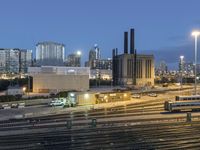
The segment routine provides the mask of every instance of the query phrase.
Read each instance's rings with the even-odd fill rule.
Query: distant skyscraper
[[[81,54],[75,53],[76,54],[72,54],[68,55],[66,63],[66,66],[71,67],[81,67]]]
[[[28,71],[28,67],[32,66],[32,50],[27,50],[23,49],[21,50],[20,51],[20,60],[19,58],[20,62],[20,72],[23,73],[27,73]]]
[[[92,46],[92,48],[89,52],[89,60],[85,62],[85,66],[88,67],[92,68],[91,67],[95,64],[97,63],[95,62],[98,62],[101,58],[100,54],[100,50],[97,44],[95,44],[93,48]]]
[[[167,73],[168,69],[167,64],[166,65],[165,61],[161,61],[159,65],[156,69],[156,74],[158,75],[162,74]]]
[[[96,51],[93,49],[92,48],[89,52],[89,61],[92,61],[96,59]]]
[[[100,50],[97,44],[95,44],[94,47],[94,49],[96,53],[96,59],[98,60],[102,59],[101,58]]]
[[[184,62],[183,67],[183,72],[186,74],[190,75],[194,75],[194,64],[191,62]],[[197,67],[198,69],[198,65],[197,63]],[[197,72],[198,72],[198,71],[197,70]]]
[[[32,60],[32,52],[31,50],[21,49],[0,49],[0,72],[3,73],[27,73],[27,68],[31,66]]]
[[[64,44],[62,44],[54,42],[41,42],[36,45],[36,61],[37,65],[46,66],[62,66],[64,65],[65,53],[65,48]]]

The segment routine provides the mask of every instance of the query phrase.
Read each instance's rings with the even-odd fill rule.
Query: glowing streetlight
[[[184,58],[184,56],[180,56],[181,62]]]
[[[25,94],[26,88],[27,87],[23,87],[22,89],[24,93],[22,94]]]
[[[77,55],[80,56],[81,56],[82,52],[81,51],[77,51]]]
[[[197,83],[196,76],[197,72],[196,74],[197,70],[197,66],[196,68],[197,62],[197,39],[200,34],[200,32],[198,31],[193,31],[191,35],[195,37],[195,96],[197,93],[196,91],[197,87]]]
[[[79,49],[76,53],[76,59],[77,57],[76,62],[76,66],[79,67],[81,66],[81,57],[82,53]]]

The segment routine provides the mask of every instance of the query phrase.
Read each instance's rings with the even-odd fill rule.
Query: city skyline
[[[136,46],[135,46],[139,53],[152,53],[155,55],[156,63],[162,60],[172,64],[178,63],[180,55],[187,55],[187,60],[192,61],[194,57],[193,47],[194,39],[189,35],[193,29],[199,29],[200,25],[198,14],[198,4],[200,4],[197,0],[193,0],[193,3],[183,0],[177,0],[170,3],[156,0],[149,2],[136,0],[116,1],[95,1],[87,0],[83,2],[78,0],[72,1],[71,0],[65,1],[61,0],[59,1],[28,1],[21,0],[17,1],[2,1],[1,3],[2,9],[0,14],[3,24],[0,25],[0,31],[3,36],[0,39],[1,43],[0,47],[5,48],[13,48],[17,47],[21,48],[32,49],[35,55],[35,44],[42,41],[53,41],[66,44],[66,53],[69,54],[77,50],[82,50],[83,62],[87,60],[89,51],[94,44],[98,44],[102,54],[102,58],[111,57],[112,49],[117,47],[121,53],[123,50],[123,31],[125,31],[129,28],[135,28],[136,40]],[[167,56],[173,51],[173,56]],[[10,11],[6,11],[8,7]]]

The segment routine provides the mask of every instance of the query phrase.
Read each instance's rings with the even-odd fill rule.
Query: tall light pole
[[[180,56],[180,64],[181,78],[181,88],[182,90],[183,78],[183,62],[184,56]]]
[[[194,65],[195,69],[195,72],[194,70],[195,74],[195,96],[197,94],[196,89],[197,91],[197,78],[196,80],[197,76],[196,77],[197,73],[197,39],[200,34],[200,32],[198,31],[193,31],[192,34],[193,37],[194,35],[195,39],[195,67]]]
[[[80,68],[81,64],[81,57],[82,53],[79,49],[76,53],[78,57],[78,65]]]

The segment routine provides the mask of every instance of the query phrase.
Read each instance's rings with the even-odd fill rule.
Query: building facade
[[[96,59],[91,61],[90,64],[90,68],[93,69],[99,69],[108,70],[112,70],[112,59],[108,58],[109,59],[102,59],[98,60]]]
[[[89,68],[85,67],[68,67],[48,66],[43,66],[41,67],[32,67],[28,68],[29,75],[33,77],[33,92],[40,93],[45,93],[52,92],[56,93],[60,91],[76,90],[77,91],[85,91],[89,90],[89,72],[90,72]]]
[[[138,85],[142,86],[147,85],[154,85],[154,56],[152,55],[141,55],[137,54],[136,60],[134,54],[123,54],[121,55],[115,56],[114,59],[115,62],[113,67],[115,67],[113,71],[113,79],[114,85]],[[136,62],[136,65],[134,65],[134,62]]]
[[[54,42],[41,42],[36,45],[36,64],[39,66],[62,66],[64,65],[65,55],[65,48],[64,44],[62,44]]]
[[[3,73],[7,74],[10,73],[27,73],[27,68],[31,66],[32,64],[32,50],[22,49],[0,49],[0,72]]]

